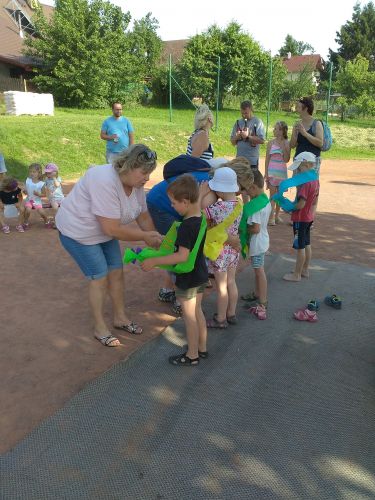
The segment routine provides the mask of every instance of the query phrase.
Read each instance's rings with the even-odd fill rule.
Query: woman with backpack
[[[324,142],[324,132],[322,122],[313,118],[314,104],[312,99],[308,97],[303,97],[297,101],[296,110],[301,119],[294,125],[290,142],[290,148],[296,148],[294,157],[303,152],[312,152],[316,157],[316,166],[315,168],[318,174],[319,172],[321,161],[320,157]]]

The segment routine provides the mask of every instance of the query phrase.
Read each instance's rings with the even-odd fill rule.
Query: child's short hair
[[[282,131],[284,140],[285,139],[288,139],[288,126],[286,122],[284,121],[279,121],[275,123],[277,124]]]
[[[3,178],[0,183],[0,189],[6,191],[12,191],[16,190],[18,186],[18,181],[13,177],[7,176]]]
[[[199,198],[199,186],[197,181],[193,176],[188,174],[185,174],[180,176],[167,187],[167,193],[171,195],[175,200],[180,201],[187,200],[192,203],[196,203]]]
[[[35,170],[39,172],[39,177],[38,175],[39,180],[42,179],[43,173],[43,169],[41,164],[35,163],[33,163],[28,166],[28,170],[29,174],[31,170]]]
[[[253,184],[257,186],[257,187],[261,189],[264,188],[264,178],[262,174],[259,170],[255,170],[253,171],[254,179]]]

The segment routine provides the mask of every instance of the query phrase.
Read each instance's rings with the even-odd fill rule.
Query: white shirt
[[[128,197],[125,192],[119,176],[111,164],[90,167],[85,174],[77,183],[69,194],[61,201],[61,206],[56,215],[56,225],[61,233],[85,245],[91,245],[109,241],[113,238],[104,233],[96,216],[119,220],[123,224],[128,224],[133,221],[143,212],[147,211],[144,188],[134,188]]]
[[[33,182],[31,178],[27,177],[25,185],[25,189],[27,193],[27,199],[24,201],[29,201],[33,200],[36,205],[42,205],[42,202],[41,197],[35,196],[34,191],[40,192],[43,188],[45,183],[43,181],[39,181],[35,183]]]
[[[265,207],[248,218],[247,222],[248,226],[254,223],[260,224],[260,232],[252,235],[250,239],[249,250],[249,255],[254,256],[259,255],[264,253],[268,250],[269,246],[268,222],[272,209],[271,205],[269,202]]]

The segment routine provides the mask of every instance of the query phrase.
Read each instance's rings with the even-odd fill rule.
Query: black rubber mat
[[[297,284],[282,282],[282,275],[291,269],[292,261],[286,256],[267,257],[267,273],[269,277],[269,312],[267,321],[258,321],[239,306],[239,324],[224,330],[214,330],[209,333],[209,357],[194,368],[176,368],[167,363],[168,356],[180,351],[183,344],[183,324],[180,319],[161,336],[93,382],[1,459],[1,500],[88,499],[349,499],[375,499],[375,419],[374,386],[375,382],[374,269],[315,260],[310,279]],[[293,311],[313,298],[322,299],[333,292],[343,296],[343,309],[338,311],[322,304],[315,324],[298,322],[292,318]],[[249,269],[239,276],[240,293],[250,291],[253,279]],[[204,306],[208,315],[213,313],[215,297],[213,293]]]

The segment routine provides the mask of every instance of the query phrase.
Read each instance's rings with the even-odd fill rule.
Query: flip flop
[[[133,322],[130,323],[126,325],[114,325],[114,328],[120,330],[121,330],[134,335],[139,335],[143,333],[143,329],[140,326]]]

